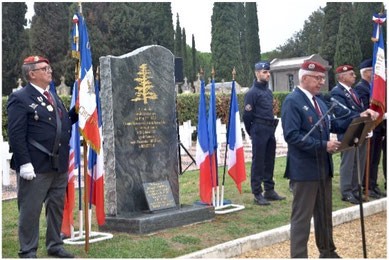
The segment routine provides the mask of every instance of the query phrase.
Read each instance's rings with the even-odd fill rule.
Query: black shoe
[[[359,193],[356,192],[352,194],[354,197],[358,202],[359,204]],[[365,197],[364,198],[364,193],[362,193],[362,202],[366,202],[367,201]]]
[[[386,192],[381,191],[378,187],[374,187],[376,188],[372,189],[375,193],[382,197],[386,197]]]
[[[66,251],[65,249],[61,248],[60,249],[54,252],[48,252],[49,257],[50,256],[54,256],[60,258],[74,258],[74,255],[71,253]]]
[[[349,202],[353,204],[359,204],[359,201],[351,194],[347,194],[341,198],[343,199],[341,200]]]
[[[368,196],[372,198],[378,199],[381,198],[380,194],[377,193],[373,190],[369,190],[368,192]]]
[[[335,252],[330,252],[329,254],[321,253],[320,254],[319,258],[342,258]]]
[[[37,258],[36,253],[29,253],[25,254],[19,254],[19,257],[22,258]]]
[[[286,199],[286,197],[279,196],[274,190],[268,190],[270,191],[265,191],[264,196],[264,198],[271,201],[282,200]]]
[[[264,206],[269,205],[270,205],[270,202],[264,198],[262,194],[257,194],[259,195],[254,195],[254,203],[260,205]]]

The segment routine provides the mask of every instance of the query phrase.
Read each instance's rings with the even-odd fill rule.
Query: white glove
[[[25,163],[27,164],[23,164],[20,168],[20,177],[21,177],[26,180],[31,180],[36,177],[33,166],[31,163]]]
[[[370,138],[373,137],[373,131],[371,131],[367,134],[366,138]]]

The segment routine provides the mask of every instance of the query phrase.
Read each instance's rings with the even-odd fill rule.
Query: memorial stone
[[[105,162],[105,179],[107,219],[102,229],[109,230],[136,233],[149,233],[160,229],[202,221],[207,219],[198,219],[198,214],[210,218],[214,216],[209,207],[181,207],[179,199],[178,170],[178,142],[176,112],[176,98],[174,74],[174,55],[167,49],[160,46],[146,46],[119,57],[107,56],[100,58],[101,78],[101,93]],[[155,203],[158,199],[154,194],[168,198],[162,203]],[[160,192],[155,191],[160,186]],[[150,216],[150,212],[156,213]]]

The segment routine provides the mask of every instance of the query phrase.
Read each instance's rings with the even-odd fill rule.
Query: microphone
[[[350,109],[341,103],[336,99],[332,97],[329,99],[334,103],[338,105],[344,109],[346,110],[350,110]]]

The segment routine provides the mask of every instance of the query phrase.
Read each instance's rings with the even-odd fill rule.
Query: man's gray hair
[[[311,75],[311,72],[307,70],[301,69],[300,67],[298,74],[299,82],[303,81],[302,80],[302,77],[306,75]]]
[[[36,68],[36,64],[23,64],[21,70],[22,68],[22,75],[24,79],[28,82],[30,81],[30,79],[29,72],[35,69]]]

